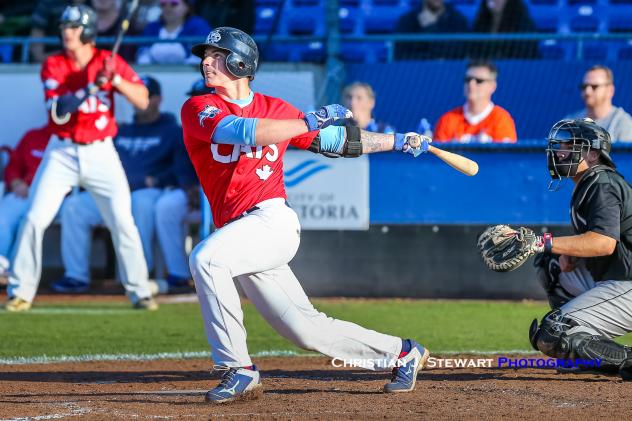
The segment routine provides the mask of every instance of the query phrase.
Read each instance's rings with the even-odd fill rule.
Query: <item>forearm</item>
[[[553,242],[552,253],[569,256],[582,257],[591,257],[611,255],[614,251],[616,246],[616,240],[601,234],[589,231],[581,235],[553,237]]]
[[[143,110],[147,108],[149,104],[148,91],[146,87],[143,84],[130,82],[122,78],[119,83],[115,87],[133,106],[139,109]]]
[[[297,136],[307,133],[308,130],[304,120],[300,119],[277,120],[271,119],[258,119],[256,126],[256,134],[255,139],[256,145],[263,146],[280,143]]]
[[[362,151],[363,154],[390,151],[394,150],[394,134],[388,134],[378,133],[362,130],[360,131],[361,135]]]

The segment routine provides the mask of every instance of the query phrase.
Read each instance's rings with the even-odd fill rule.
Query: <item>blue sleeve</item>
[[[345,127],[341,126],[328,126],[320,131],[320,145],[321,151],[342,154],[344,146],[346,139],[346,131]]]
[[[232,115],[230,115],[223,118],[217,125],[212,138],[215,143],[224,144],[241,144],[254,147],[256,145],[256,132],[257,118],[249,118],[239,117]]]

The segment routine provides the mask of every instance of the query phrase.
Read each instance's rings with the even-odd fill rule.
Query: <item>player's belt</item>
[[[89,145],[95,143],[103,142],[112,140],[112,137],[109,136],[101,139],[96,139],[89,142],[78,142],[71,138],[59,138],[60,141],[65,142],[71,143],[83,146]]]
[[[227,225],[240,219],[250,214],[255,211],[260,209],[261,208],[255,205],[242,213],[239,215],[229,220],[225,225]],[[289,203],[285,200],[285,205],[289,207],[290,207]]]

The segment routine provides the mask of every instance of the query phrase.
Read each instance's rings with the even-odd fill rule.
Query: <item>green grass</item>
[[[198,304],[163,304],[158,312],[140,312],[131,310],[128,303],[91,303],[66,305],[60,304],[38,304],[31,312],[15,314],[0,311],[0,358],[76,356],[90,354],[146,354],[208,351]],[[528,327],[533,318],[541,318],[548,308],[542,303],[520,302],[382,300],[321,300],[313,300],[317,308],[331,316],[359,323],[363,326],[398,336],[416,338],[434,352],[529,350]],[[244,308],[250,353],[274,350],[300,351],[275,333],[259,315],[251,304],[247,303]],[[632,337],[628,334],[621,342],[632,345]]]

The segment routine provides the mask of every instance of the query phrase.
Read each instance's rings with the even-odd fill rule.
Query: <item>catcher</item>
[[[617,171],[610,154],[611,142],[609,133],[589,119],[559,121],[553,126],[548,136],[547,159],[551,179],[550,190],[557,190],[560,184],[570,177],[575,185],[570,210],[572,227],[575,235],[555,237],[548,233],[539,236],[527,228],[512,229],[505,225],[490,227],[479,237],[478,244],[485,262],[490,269],[503,272],[515,269],[531,256],[537,254],[535,261],[539,280],[547,292],[552,310],[544,316],[539,325],[534,319],[529,332],[530,342],[535,349],[555,358],[584,359],[602,359],[601,370],[620,374],[624,380],[632,380],[632,348],[616,343],[612,339],[632,331],[632,188]]]

